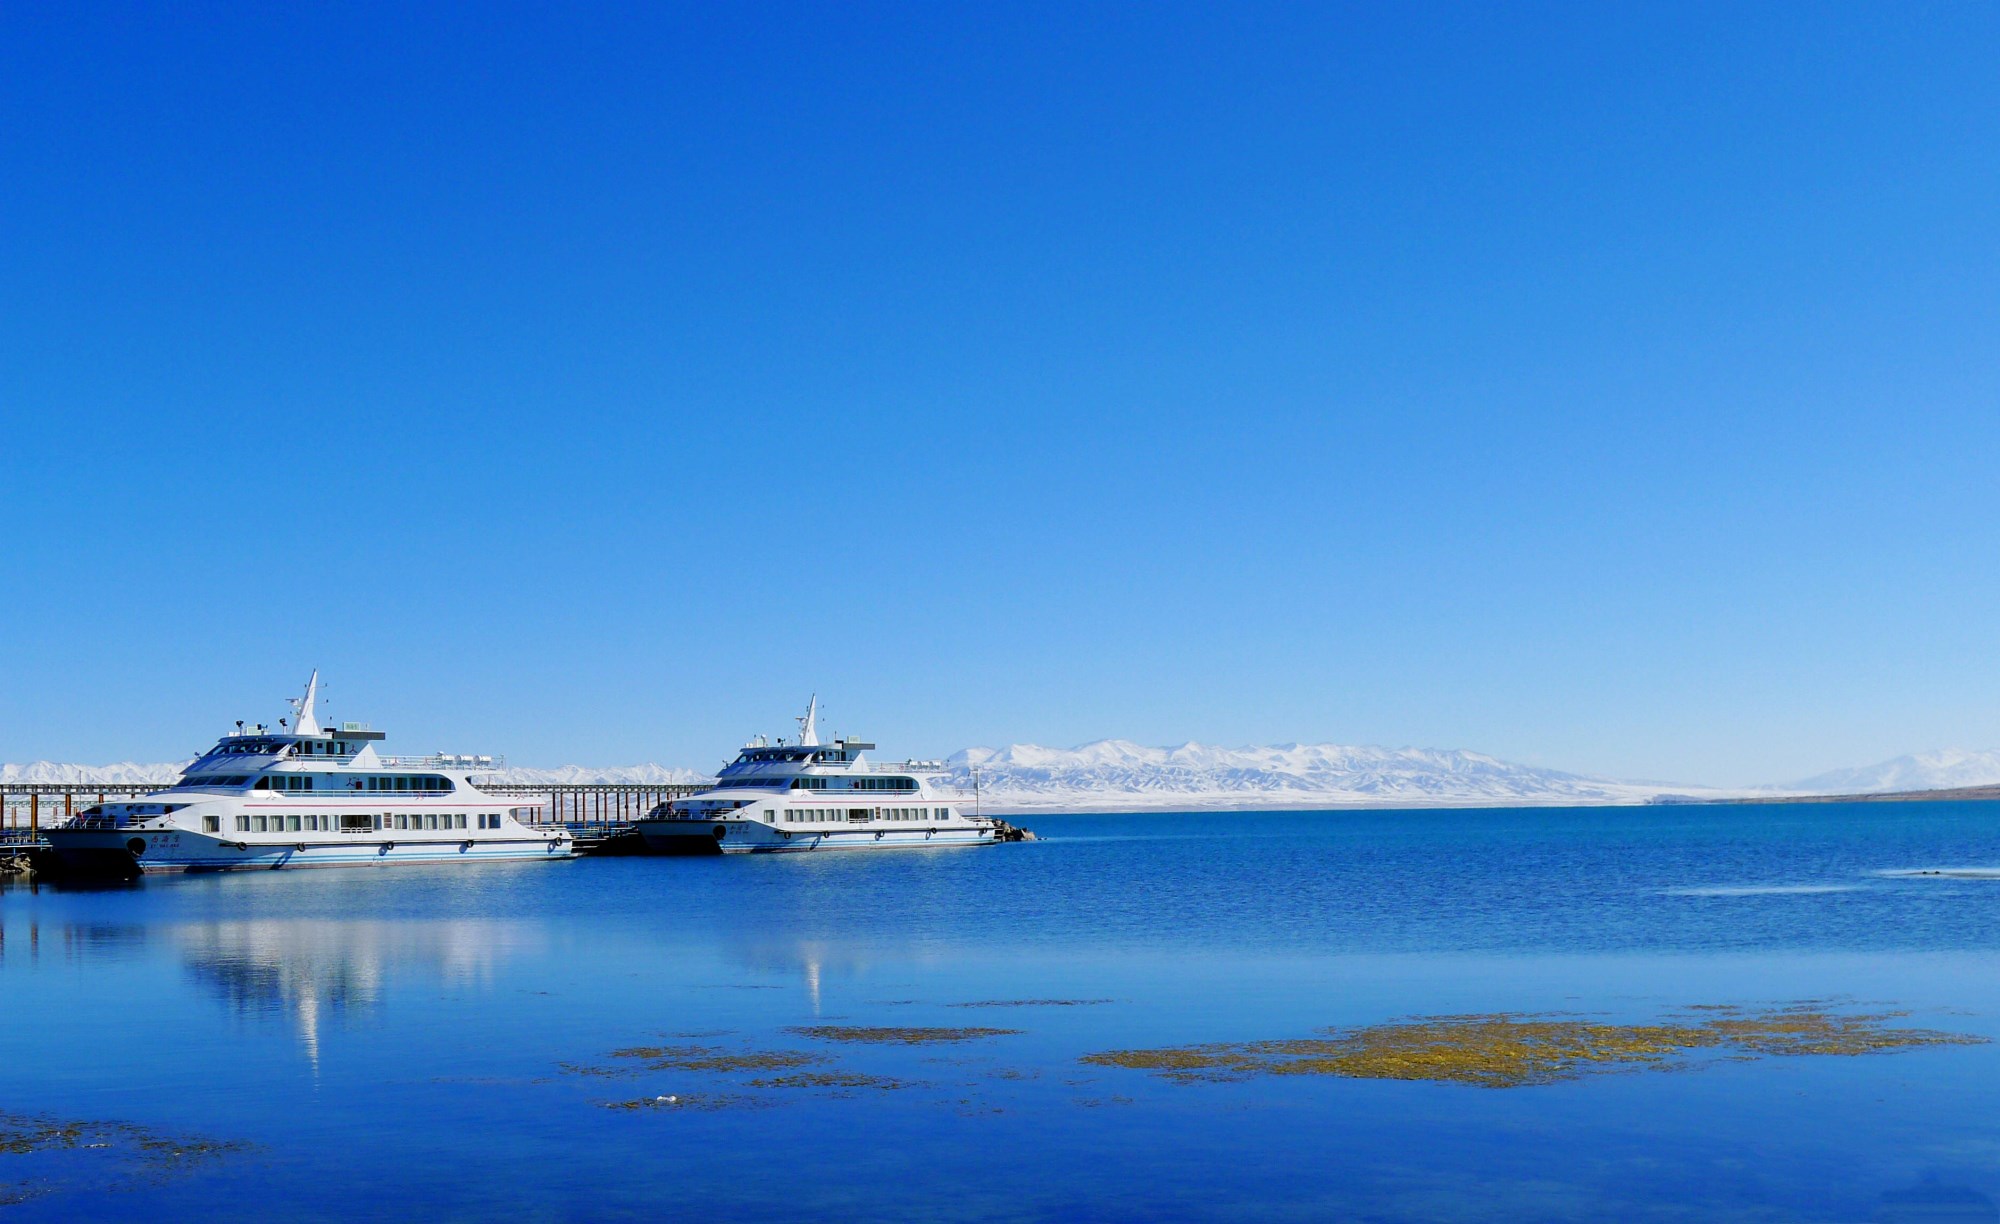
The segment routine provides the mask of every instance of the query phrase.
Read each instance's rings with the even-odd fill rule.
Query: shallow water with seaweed
[[[1996,1219],[2000,1197],[2000,871],[2000,805],[1905,803],[1425,812],[1044,816],[1027,821],[1045,840],[979,850],[716,860],[616,859],[455,869],[412,868],[152,879],[116,888],[0,887],[0,1214],[11,1219],[632,1218],[701,1213],[729,1218],[1064,1219]]]

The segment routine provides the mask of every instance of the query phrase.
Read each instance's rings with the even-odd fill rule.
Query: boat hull
[[[945,826],[910,828],[884,828],[868,825],[855,827],[806,830],[777,829],[757,821],[672,821],[640,821],[636,827],[652,853],[677,856],[913,849],[990,845],[996,842],[995,830],[989,826]]]
[[[379,866],[414,864],[535,861],[574,858],[573,842],[567,838],[396,839],[377,837],[322,838],[279,843],[230,840],[182,830],[151,831],[124,829],[98,830],[50,830],[48,851],[60,871],[81,875],[133,878],[143,874]]]

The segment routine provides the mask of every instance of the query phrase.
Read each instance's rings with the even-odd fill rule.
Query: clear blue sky
[[[833,724],[920,753],[985,743],[1329,741],[1449,746],[1612,775],[1720,783],[1778,780],[1928,747],[2000,740],[2000,7],[1967,5],[1083,5],[481,5],[5,6],[0,35],[0,760],[171,759],[236,717],[271,720],[311,666],[329,676],[336,718],[371,719],[406,747],[507,752],[517,762],[713,764],[750,733],[780,733],[811,690],[830,702]]]

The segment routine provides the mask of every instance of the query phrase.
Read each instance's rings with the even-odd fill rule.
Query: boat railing
[[[448,768],[478,771],[506,768],[506,757],[499,756],[437,753],[423,756],[383,756],[377,759],[386,767]]]
[[[134,816],[121,813],[120,814],[91,816],[79,815],[72,817],[60,827],[85,830],[110,830],[128,827],[137,822],[153,819],[153,815],[145,814]]]
[[[912,760],[898,762],[888,762],[884,761],[864,762],[861,772],[872,773],[942,773],[949,772],[949,765],[943,760]]]

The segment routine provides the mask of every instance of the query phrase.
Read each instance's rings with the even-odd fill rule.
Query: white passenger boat
[[[497,767],[496,758],[443,755],[416,758],[379,755],[375,746],[385,735],[354,723],[323,730],[316,720],[317,672],[301,698],[292,701],[296,717],[275,732],[261,725],[224,736],[171,786],[143,797],[94,805],[47,833],[51,851],[65,869],[105,874],[540,860],[573,857],[575,841],[567,831],[533,828],[523,823],[536,809],[483,793],[472,779]]]
[[[818,738],[816,698],[800,720],[801,732],[795,744],[752,741],[720,773],[714,786],[659,806],[636,824],[650,849],[667,854],[770,853],[982,845],[996,842],[997,822],[964,813],[934,788],[929,779],[946,771],[941,761],[878,762],[867,759],[875,744],[842,738],[823,745]]]

